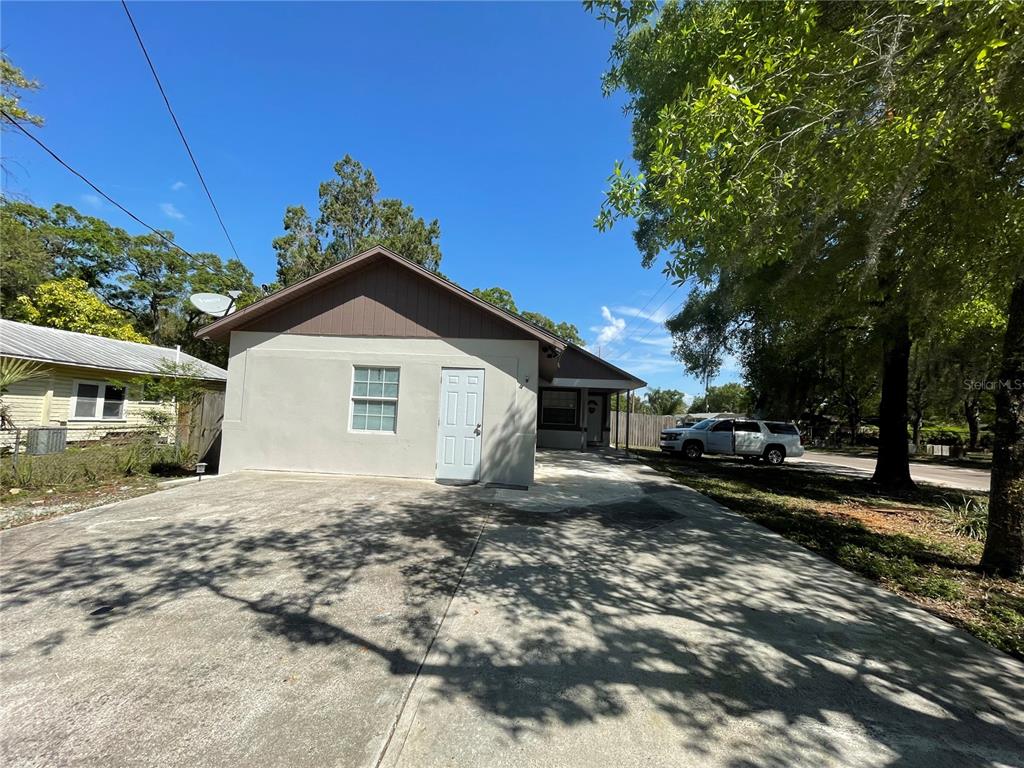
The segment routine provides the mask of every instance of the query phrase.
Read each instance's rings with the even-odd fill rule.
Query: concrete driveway
[[[529,492],[441,487],[414,481],[245,474],[5,532],[0,538],[3,584],[1,742],[4,765],[673,766],[1024,766],[1024,665],[818,557],[635,464],[595,455],[549,453],[541,455],[537,486]]]

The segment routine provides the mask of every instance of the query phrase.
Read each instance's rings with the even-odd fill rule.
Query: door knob
[[[479,436],[481,434],[482,430],[482,424],[477,424],[474,430],[474,434]]]

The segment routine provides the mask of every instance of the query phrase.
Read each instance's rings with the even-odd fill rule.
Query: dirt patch
[[[157,490],[156,482],[149,478],[135,483],[123,483],[106,485],[91,489],[71,492],[60,492],[36,494],[32,497],[24,497],[20,494],[11,495],[9,489],[5,495],[4,502],[0,509],[0,530],[6,529],[87,509],[147,494]]]

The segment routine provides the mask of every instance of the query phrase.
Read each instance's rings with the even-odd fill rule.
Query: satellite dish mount
[[[205,314],[218,318],[224,317],[234,311],[237,298],[241,295],[241,291],[234,290],[228,292],[228,296],[212,293],[198,293],[190,296],[190,301],[194,307]]]

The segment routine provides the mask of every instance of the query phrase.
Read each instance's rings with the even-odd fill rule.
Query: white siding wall
[[[441,367],[481,368],[485,369],[481,481],[525,485],[532,484],[536,441],[537,341],[338,337],[234,331],[232,335],[220,471],[224,473],[244,469],[284,470],[429,478],[435,477]],[[355,365],[400,367],[397,433],[372,434],[350,431],[352,371]]]
[[[174,405],[141,401],[141,386],[131,383],[132,376],[128,374],[62,366],[51,366],[46,376],[12,384],[3,398],[17,427],[24,429],[28,427],[68,425],[68,441],[99,438],[108,432],[140,428],[149,425],[145,415],[149,410],[162,410],[173,415]],[[75,420],[71,415],[71,401],[74,391],[73,383],[77,380],[128,384],[123,419],[96,421]]]

